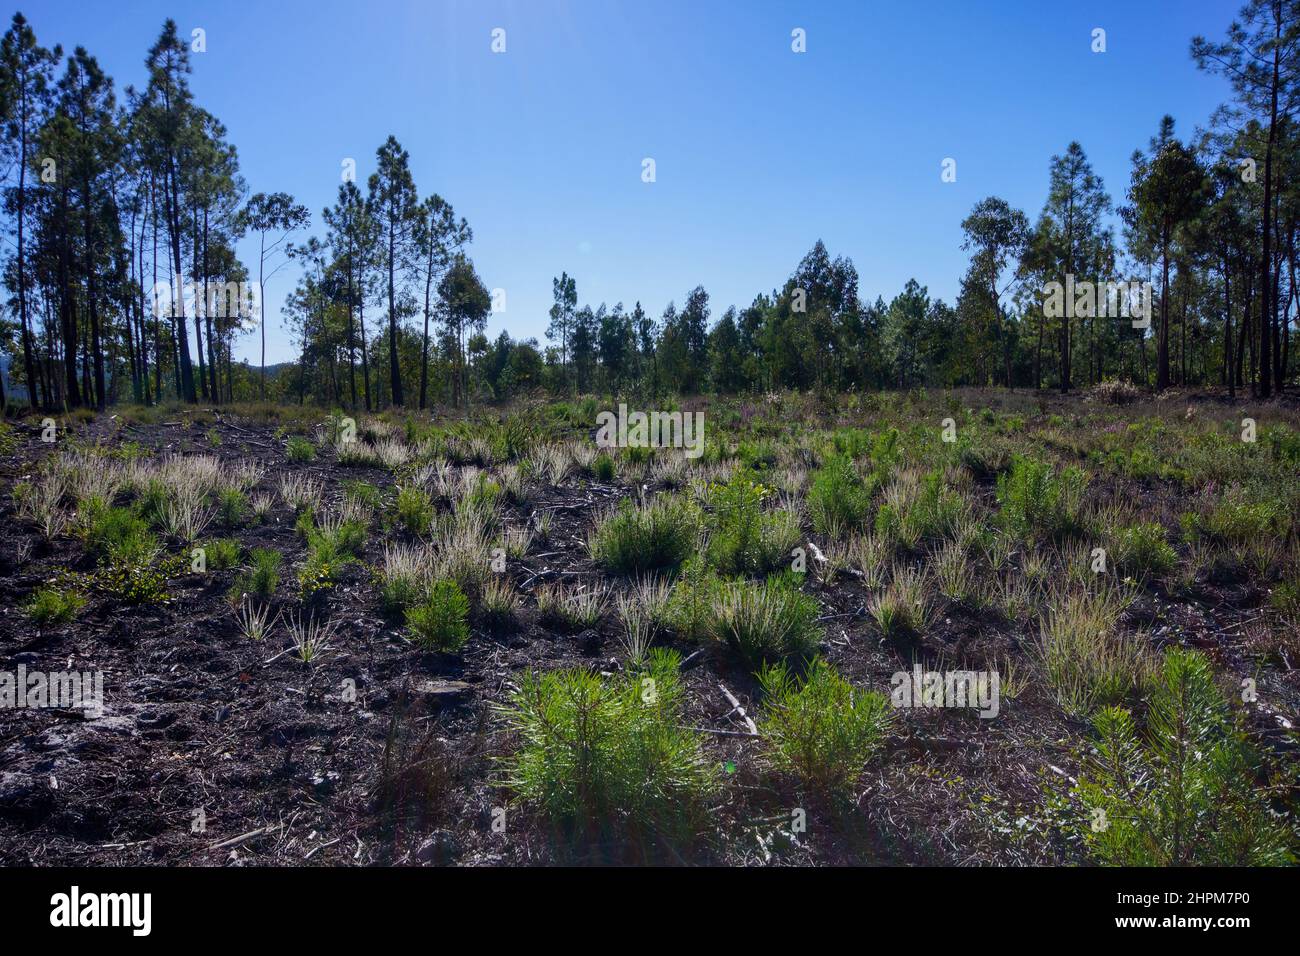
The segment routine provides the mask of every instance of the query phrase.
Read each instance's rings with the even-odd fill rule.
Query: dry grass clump
[[[1041,621],[1036,655],[1047,683],[1061,707],[1073,715],[1086,716],[1100,707],[1121,704],[1140,692],[1151,672],[1151,656],[1144,639],[1122,633],[1118,626],[1122,613],[1132,596],[1110,585],[1092,592],[1071,590],[1052,598]]]
[[[913,640],[918,639],[930,622],[932,611],[927,576],[921,568],[895,566],[889,583],[883,592],[872,597],[868,603],[868,611],[885,638],[892,640],[902,639]]]
[[[279,492],[282,500],[295,512],[318,509],[324,493],[323,483],[319,480],[299,473],[286,473],[279,478]]]
[[[426,545],[389,542],[384,543],[381,563],[378,574],[381,603],[386,613],[393,617],[398,617],[418,599],[434,576],[437,565],[433,549]]]
[[[540,445],[534,450],[533,459],[536,463],[540,478],[549,485],[562,485],[569,476],[573,467],[571,452],[569,446],[553,443]]]
[[[195,541],[211,523],[215,515],[214,509],[205,506],[203,496],[194,491],[178,491],[162,502],[160,518],[163,530],[169,535],[187,543]]]
[[[570,587],[551,582],[538,589],[536,598],[540,616],[544,622],[572,632],[584,631],[598,625],[608,604],[608,591],[603,585]]]
[[[19,517],[36,525],[46,540],[51,541],[61,533],[68,523],[68,517],[61,507],[61,503],[68,489],[66,477],[62,471],[53,469],[41,472],[33,481],[17,484],[14,489],[15,504]]]

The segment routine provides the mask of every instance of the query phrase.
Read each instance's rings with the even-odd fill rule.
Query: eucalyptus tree
[[[564,375],[568,363],[570,338],[573,332],[577,303],[576,284],[575,279],[563,271],[561,276],[553,279],[553,304],[549,311],[550,322],[545,334],[547,339],[553,341],[559,338],[561,349],[561,371]]]
[[[309,227],[310,215],[306,207],[296,203],[292,196],[285,192],[267,193],[258,192],[250,197],[236,219],[236,230],[254,233],[258,236],[258,285],[259,289],[258,314],[261,340],[261,376],[260,397],[265,398],[266,373],[265,368],[266,319],[265,282],[281,271],[288,262],[286,240],[295,232]]]
[[[454,375],[453,404],[464,403],[465,409],[469,408],[469,395],[466,356],[466,342],[470,335],[484,331],[491,304],[490,295],[478,275],[470,259],[462,253],[455,253],[438,285],[439,311],[447,340],[454,343],[453,369]]]
[[[399,306],[397,292],[397,275],[408,263],[411,252],[410,243],[416,220],[417,193],[409,167],[409,155],[391,134],[377,150],[377,170],[369,176],[367,204],[370,214],[379,226],[383,251],[383,265],[387,275],[389,351],[390,378],[392,403],[398,406],[405,404],[398,353]]]
[[[349,394],[351,406],[355,408],[357,403],[355,376],[356,329],[359,324],[365,409],[371,410],[371,401],[364,319],[365,292],[377,241],[377,231],[361,194],[353,181],[347,180],[340,185],[335,205],[322,211],[327,231],[327,241],[332,251],[336,267],[341,270],[344,280],[341,289],[347,307],[346,342],[349,370]],[[356,321],[356,310],[360,308],[360,321]]]
[[[1166,389],[1170,384],[1169,361],[1169,275],[1172,247],[1178,232],[1194,221],[1205,204],[1208,186],[1206,174],[1194,151],[1174,137],[1174,119],[1166,114],[1146,154],[1135,152],[1132,158],[1132,179],[1128,195],[1129,204],[1121,210],[1122,217],[1136,235],[1159,254],[1161,267],[1160,318],[1157,334],[1157,389]]]
[[[1080,269],[1090,269],[1098,259],[1097,246],[1107,241],[1103,218],[1111,210],[1111,202],[1100,177],[1096,175],[1078,141],[1070,143],[1064,153],[1051,158],[1048,196],[1030,245],[1030,253],[1043,273],[1057,281],[1065,281],[1067,276],[1077,276]],[[1064,308],[1058,326],[1059,388],[1063,393],[1071,388],[1072,308]],[[1041,366],[1041,329],[1040,325],[1039,362]]]
[[[435,193],[419,204],[415,211],[415,224],[412,236],[414,259],[417,275],[423,280],[424,294],[419,403],[420,410],[426,408],[429,353],[429,333],[432,292],[464,246],[472,241],[472,231],[463,217],[457,221],[451,205]]]
[[[999,276],[1011,260],[1019,260],[1029,240],[1029,224],[1026,215],[999,197],[991,196],[978,202],[961,225],[964,235],[962,249],[975,249],[975,261],[972,265],[972,273],[981,276],[996,337],[1002,348],[1004,368],[1004,385],[1013,388],[1011,336],[1008,331],[1002,299],[1008,288],[999,288]],[[1017,280],[1017,274],[1013,271],[1008,287]]]

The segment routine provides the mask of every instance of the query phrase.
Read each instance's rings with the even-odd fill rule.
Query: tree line
[[[1048,163],[1046,201],[1035,220],[995,195],[979,201],[960,225],[970,260],[953,305],[934,298],[915,278],[890,300],[861,298],[854,262],[817,242],[782,285],[714,318],[708,293],[699,285],[654,317],[641,304],[581,305],[573,276],[556,277],[545,342],[484,334],[494,302],[467,253],[474,232],[442,196],[417,192],[407,152],[392,135],[379,148],[364,188],[346,174],[314,237],[309,211],[284,192],[250,194],[222,123],[195,103],[188,85],[191,47],[169,19],[146,56],[147,85],[121,97],[88,51],[41,47],[20,13],[0,42],[0,143],[8,167],[3,206],[10,241],[3,263],[7,310],[0,332],[16,380],[37,407],[104,406],[119,399],[225,402],[255,398],[320,402],[353,408],[457,406],[537,391],[739,392],[791,388],[850,389],[972,385],[1069,389],[1117,378],[1159,388],[1216,385],[1266,398],[1294,382],[1290,334],[1300,308],[1296,247],[1300,216],[1300,0],[1249,0],[1221,41],[1193,38],[1189,54],[1199,68],[1226,77],[1233,95],[1193,136],[1178,137],[1172,117],[1163,117],[1146,147],[1133,152],[1129,182],[1116,203],[1077,141]],[[282,310],[299,352],[295,361],[268,374],[265,362],[265,283],[292,262],[301,273]],[[1117,282],[1144,284],[1151,291],[1149,324],[1108,313],[1098,289]],[[260,335],[260,366],[232,360],[236,336]],[[1089,290],[1062,310],[1047,307],[1047,288],[1068,281],[1067,290]],[[245,266],[234,250],[243,237],[253,237],[257,256]]]

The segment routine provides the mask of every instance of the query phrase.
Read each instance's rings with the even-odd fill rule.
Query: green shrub
[[[303,565],[298,571],[297,578],[301,599],[307,601],[333,589],[338,582],[340,570],[355,560],[351,556],[339,554],[331,548],[309,550]]]
[[[683,566],[681,576],[671,590],[665,611],[666,624],[682,638],[689,641],[702,641],[707,639],[714,615],[715,601],[722,582],[703,558],[698,555],[688,560]]]
[[[758,471],[765,471],[774,467],[779,462],[779,450],[772,440],[763,439],[755,441],[743,441],[738,444],[736,454],[737,460],[746,467]]]
[[[113,507],[95,509],[90,517],[86,533],[87,544],[92,552],[103,561],[113,556],[116,560],[129,561],[139,561],[156,553],[159,544],[144,520],[128,508]]]
[[[312,527],[306,534],[309,551],[320,553],[326,561],[337,563],[342,559],[358,557],[364,545],[367,534],[366,524],[359,520],[348,520],[320,527]]]
[[[785,512],[765,513],[761,506],[769,491],[743,470],[736,470],[727,484],[715,487],[709,497],[713,511],[708,551],[709,561],[723,574],[763,574],[788,564],[791,550],[800,542],[800,529],[796,517]]]
[[[359,520],[341,521],[318,527],[309,522],[305,527],[308,549],[305,561],[297,574],[301,597],[305,600],[334,587],[338,580],[339,571],[356,560],[365,540],[366,534],[365,524]]]
[[[308,503],[302,505],[300,509],[296,512],[296,516],[294,528],[296,533],[306,540],[313,534],[316,528],[316,516],[314,506]]]
[[[1270,603],[1280,613],[1291,618],[1300,619],[1300,578],[1293,578],[1279,583],[1270,595]]]
[[[727,582],[718,588],[707,629],[709,637],[734,649],[753,665],[766,661],[810,656],[821,639],[821,631],[816,622],[819,608],[817,602],[779,575],[758,583],[740,580]]]
[[[434,517],[434,505],[428,494],[421,488],[414,486],[404,486],[399,490],[394,505],[398,523],[410,533],[416,535],[422,535],[428,532]]]
[[[464,522],[481,524],[485,529],[494,529],[498,526],[500,506],[504,499],[502,488],[499,482],[487,478],[485,473],[480,472],[476,477],[473,486],[455,505],[454,515],[456,519]]]
[[[315,445],[307,438],[295,435],[290,437],[286,443],[286,456],[291,462],[304,463],[309,462],[315,459],[317,452]]]
[[[1274,460],[1293,465],[1300,466],[1300,431],[1294,430],[1282,425],[1277,425],[1268,429],[1264,436],[1271,455]]]
[[[469,640],[468,618],[470,607],[468,599],[455,581],[444,578],[433,583],[423,599],[406,609],[406,622],[411,639],[424,650],[455,651],[461,649]]]
[[[607,452],[600,452],[593,461],[591,466],[593,475],[598,481],[609,482],[614,479],[616,472],[616,465],[614,460]]]
[[[660,496],[647,506],[638,508],[625,501],[618,511],[601,522],[590,539],[590,550],[593,558],[607,569],[624,574],[677,568],[696,550],[699,520],[698,512],[686,502],[676,497]]]
[[[1075,534],[1082,530],[1082,507],[1088,479],[1083,471],[1073,466],[1062,469],[1059,473],[1050,464],[1031,458],[1015,456],[1009,471],[999,476],[996,491],[1002,524],[1011,533],[1023,540],[1055,540]]]
[[[85,604],[84,596],[73,590],[59,590],[52,588],[42,588],[35,593],[32,599],[24,608],[24,612],[33,623],[40,625],[52,623],[65,623],[72,620]]]
[[[217,512],[219,520],[227,527],[236,527],[244,521],[249,509],[247,496],[239,488],[223,488],[217,492]]]
[[[943,471],[936,469],[926,474],[915,499],[911,502],[902,518],[898,534],[909,543],[948,537],[955,532],[967,510],[966,502],[961,495],[945,485]]]
[[[1157,523],[1142,523],[1117,529],[1113,534],[1111,553],[1117,572],[1140,579],[1150,576],[1160,577],[1170,571],[1177,562],[1177,555],[1173,548],[1167,543],[1163,527]]]
[[[144,605],[160,603],[168,598],[166,587],[169,574],[181,569],[177,559],[158,560],[157,552],[132,556],[114,556],[102,562],[94,577],[94,586],[100,592],[129,604]]]
[[[236,566],[240,559],[242,552],[242,548],[238,542],[232,539],[215,539],[207,542],[203,545],[206,565],[209,570],[224,570]]]
[[[835,453],[853,460],[866,456],[870,452],[872,445],[872,435],[868,430],[859,428],[845,428],[836,430],[831,437],[831,445]]]
[[[1276,819],[1257,783],[1259,759],[1216,688],[1210,662],[1200,653],[1175,647],[1168,650],[1149,699],[1146,733],[1141,735],[1129,711],[1109,706],[1096,715],[1097,753],[1088,763],[1076,789],[1086,813],[1078,828],[1089,850],[1102,864],[1122,866],[1251,866],[1282,865],[1294,862],[1293,835],[1283,820]]]
[[[847,456],[835,455],[828,458],[821,469],[814,474],[807,497],[807,504],[816,531],[823,533],[843,533],[862,527],[869,513],[873,489],[868,486]]]
[[[1286,513],[1278,502],[1261,497],[1256,500],[1247,490],[1236,485],[1200,512],[1190,512],[1182,516],[1183,531],[1190,540],[1205,538],[1222,543],[1241,546],[1261,537],[1269,536],[1280,531]]]
[[[879,750],[893,717],[888,696],[882,693],[857,690],[820,657],[812,659],[803,678],[796,677],[782,664],[766,667],[759,674],[765,700],[759,728],[768,746],[772,762],[780,771],[792,773],[817,794],[844,793],[858,780],[867,761]]]
[[[678,656],[668,649],[650,649],[643,669],[631,669],[607,680],[587,669],[571,668],[526,675],[500,714],[519,740],[519,749],[504,762],[503,783],[554,822],[584,836],[613,832],[685,838],[699,829],[708,796],[716,789],[715,777],[704,755],[700,734],[686,726]]]
[[[383,500],[382,492],[378,487],[370,483],[350,478],[342,483],[343,495],[347,499],[356,501],[372,510],[377,511],[381,508]]]
[[[169,499],[167,488],[161,481],[155,478],[150,478],[138,493],[135,503],[135,508],[142,519],[152,528],[159,528],[163,526],[164,518],[164,511]]]
[[[406,609],[416,603],[423,595],[423,579],[420,573],[404,567],[394,568],[390,566],[384,569],[379,578],[380,603],[385,616],[391,619],[404,619]]]
[[[265,599],[271,597],[278,586],[280,578],[280,568],[284,557],[278,550],[266,548],[254,548],[250,553],[250,566],[236,581],[232,589],[232,595],[237,596],[247,594]]]
[[[851,460],[868,457],[871,465],[870,472],[873,483],[878,487],[886,482],[900,455],[898,444],[899,433],[896,428],[890,427],[874,433],[861,429],[840,429],[832,437],[832,446],[839,455]]]

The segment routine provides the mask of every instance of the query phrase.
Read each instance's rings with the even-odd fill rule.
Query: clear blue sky
[[[508,312],[492,316],[488,331],[543,338],[555,274],[575,275],[580,303],[640,302],[655,315],[698,283],[706,286],[715,317],[782,283],[816,239],[856,262],[863,298],[892,297],[911,276],[951,302],[966,264],[958,223],[981,197],[998,194],[1036,218],[1044,200],[1050,156],[1078,138],[1118,204],[1127,185],[1131,152],[1145,145],[1166,112],[1188,136],[1228,94],[1223,80],[1198,72],[1187,53],[1193,34],[1221,36],[1239,5],[1223,0],[880,3],[664,2],[513,0],[359,0],[88,3],[84,0],[41,0],[22,6],[43,44],[85,45],[122,87],[144,84],[143,57],[169,15],[185,36],[195,27],[206,29],[208,52],[193,55],[195,99],[227,124],[251,191],[289,191],[310,208],[318,235],[321,209],[335,198],[342,158],[356,157],[362,187],[378,146],[390,132],[408,149],[420,194],[440,192],[475,229],[471,254],[487,286],[506,289]],[[276,312],[294,279],[288,270],[268,293],[268,362],[294,357]],[[944,157],[957,159],[957,182],[939,181]],[[807,53],[791,52],[791,29],[806,29]],[[656,159],[657,183],[641,182],[642,158]],[[506,29],[507,53],[492,54],[490,32]],[[1106,29],[1107,53],[1089,50],[1094,27]],[[248,336],[236,355],[256,358],[256,336]]]

